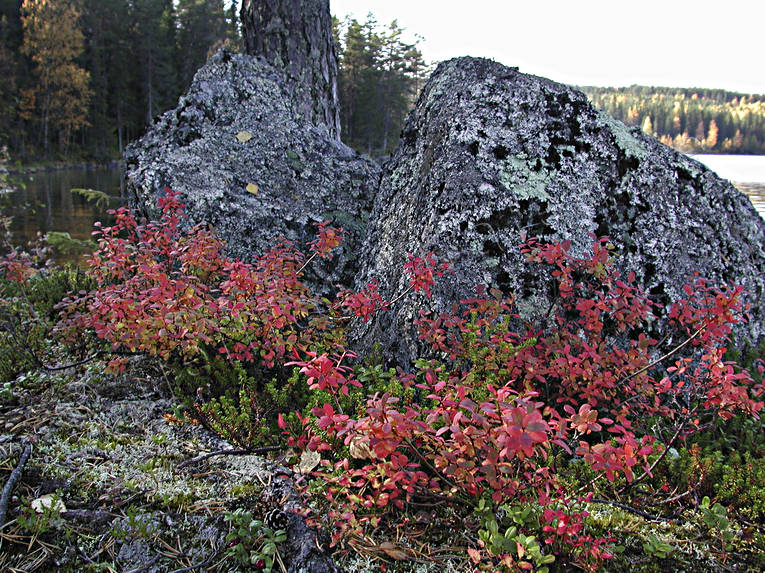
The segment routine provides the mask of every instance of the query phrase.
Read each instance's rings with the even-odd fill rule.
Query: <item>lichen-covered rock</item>
[[[407,253],[433,252],[454,265],[455,274],[440,282],[431,305],[438,310],[474,293],[478,283],[516,294],[521,312],[528,316],[550,308],[544,277],[532,276],[525,270],[518,247],[522,232],[550,241],[572,240],[574,254],[584,254],[591,244],[590,234],[610,236],[619,251],[619,266],[636,272],[638,281],[663,303],[678,297],[687,278],[696,270],[715,283],[743,284],[752,307],[752,321],[743,331],[751,340],[760,339],[765,331],[765,225],[745,196],[701,164],[594,109],[579,91],[484,59],[462,58],[442,63],[433,74],[404,126],[401,145],[384,169],[362,258],[363,266],[356,283],[377,279],[384,295],[402,291],[408,282],[401,269]],[[391,357],[408,360],[415,353],[416,335],[410,325],[423,301],[410,298],[359,333],[365,347],[379,341]]]
[[[314,237],[318,221],[331,220],[346,229],[347,239],[343,254],[329,264],[312,269],[319,274],[313,284],[350,284],[372,199],[372,189],[378,183],[379,169],[375,163],[362,157],[332,137],[325,126],[312,125],[293,107],[292,84],[285,76],[261,59],[245,55],[218,52],[196,75],[192,84],[175,109],[162,115],[144,137],[128,148],[125,155],[127,193],[132,206],[148,217],[156,216],[156,201],[166,185],[181,194],[190,224],[205,221],[227,241],[229,254],[245,259],[264,252],[281,236],[302,246]]]

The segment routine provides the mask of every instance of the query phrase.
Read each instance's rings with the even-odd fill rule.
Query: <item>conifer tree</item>
[[[385,28],[378,26],[373,14],[369,14],[365,22],[350,18],[345,21],[338,35],[340,40],[340,64],[339,85],[343,138],[348,144],[371,155],[385,155],[391,152],[398,142],[398,134],[427,70],[416,42],[410,43],[403,40],[403,30],[395,20]]]
[[[179,0],[177,4],[178,40],[178,60],[180,64],[179,77],[181,86],[185,89],[191,82],[195,73],[206,61],[210,51],[222,46],[228,34],[224,5],[222,0]]]
[[[16,72],[17,64],[15,56],[10,47],[10,24],[8,18],[5,14],[0,14],[0,76],[3,80],[0,84],[0,147],[5,146],[9,143],[10,135],[13,129],[17,113],[16,101],[18,97],[18,89],[16,81]]]
[[[143,126],[150,124],[155,116],[175,103],[178,93],[177,69],[175,65],[175,20],[173,0],[133,0],[133,54],[138,55],[140,70],[139,82],[142,105]],[[131,134],[137,136],[141,133]]]
[[[131,53],[130,39],[131,33],[128,0],[84,0],[82,4],[82,13],[81,20],[86,39],[83,62],[91,75],[90,85],[93,93],[89,114],[88,140],[86,144],[103,158],[108,158],[113,152],[115,145],[121,154],[124,134],[123,125],[125,102],[130,100],[129,86],[133,77],[135,66],[130,64],[129,58]]]

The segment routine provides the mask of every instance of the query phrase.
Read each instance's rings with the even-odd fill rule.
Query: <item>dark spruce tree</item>
[[[180,64],[179,77],[182,92],[189,86],[197,70],[206,62],[209,55],[223,45],[228,32],[223,0],[180,0],[175,3],[178,32],[177,46],[178,50],[177,60]]]
[[[384,28],[379,25],[370,13],[363,24],[351,17],[342,23],[337,22],[335,32],[340,49],[340,63],[339,86],[343,140],[349,145],[372,156],[384,156],[392,153],[398,143],[398,137],[405,118],[415,100],[421,84],[429,71],[417,46],[418,41],[409,44],[403,40],[403,31],[395,20]]]

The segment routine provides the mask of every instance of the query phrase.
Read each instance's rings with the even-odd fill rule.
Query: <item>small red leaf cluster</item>
[[[449,268],[448,263],[437,263],[435,256],[432,252],[423,257],[417,257],[409,253],[408,260],[404,265],[404,270],[410,278],[410,286],[415,292],[422,291],[429,297],[431,296],[431,287],[435,285],[435,277],[441,277]]]
[[[328,326],[324,316],[311,316],[321,303],[301,281],[301,270],[306,261],[305,255],[289,243],[282,241],[250,264],[227,257],[223,251],[223,242],[210,230],[201,225],[186,230],[182,228],[183,208],[176,193],[166,188],[159,202],[162,214],[158,221],[139,224],[126,207],[111,211],[117,221],[110,227],[97,226],[98,249],[91,256],[87,273],[98,281],[99,289],[64,301],[65,317],[58,329],[72,337],[88,330],[109,343],[113,350],[156,355],[166,360],[173,356],[192,357],[203,345],[234,360],[259,361],[270,368],[299,348],[306,348],[320,339]],[[331,248],[340,243],[341,231],[321,223],[319,237],[311,246],[315,254],[329,258]],[[114,359],[113,366],[121,367],[119,359]]]
[[[12,250],[0,259],[0,268],[5,279],[18,284],[22,284],[38,272],[35,262],[31,256],[24,252],[19,250]]]

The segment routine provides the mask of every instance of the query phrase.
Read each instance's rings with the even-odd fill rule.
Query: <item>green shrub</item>
[[[722,475],[714,487],[719,502],[736,510],[737,514],[747,520],[758,523],[765,521],[765,458],[754,458],[748,451],[742,455],[734,453],[721,469]]]
[[[4,276],[0,277],[0,383],[12,381],[20,374],[34,368],[39,368],[47,359],[53,343],[51,333],[58,317],[58,305],[69,293],[92,288],[93,282],[78,268],[67,266],[62,268],[57,267],[41,269],[23,282],[9,280]]]

